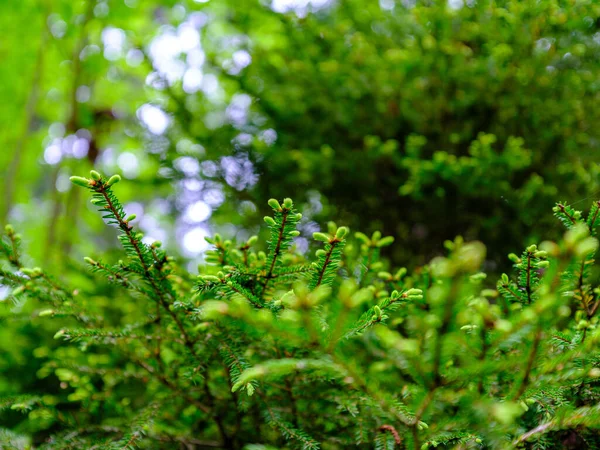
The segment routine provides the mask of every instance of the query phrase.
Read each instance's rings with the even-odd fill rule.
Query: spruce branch
[[[567,229],[569,229],[578,224],[581,218],[581,212],[575,210],[565,202],[558,202],[553,209],[555,215],[563,224]]]
[[[20,252],[21,236],[16,233],[12,225],[6,225],[4,230],[6,238],[4,236],[0,236],[0,252],[4,253],[8,260],[11,265],[18,269],[22,269],[23,265],[20,259]]]
[[[133,234],[133,228],[125,217],[123,208],[110,187],[120,181],[120,176],[114,175],[106,181],[98,172],[92,171],[90,180],[80,177],[70,177],[73,183],[87,188],[94,192],[93,199],[94,204],[101,207],[101,211],[108,213],[104,217],[111,223],[118,225],[122,232],[120,239],[127,251],[132,252],[136,255],[143,271],[145,281],[149,283],[156,296],[156,299],[175,322],[184,339],[185,345],[195,357],[194,341],[191,339],[182,322],[172,309],[165,295],[164,291],[160,286],[151,270],[153,260],[153,256],[148,246],[141,241],[138,236]]]
[[[266,411],[265,418],[268,424],[274,428],[278,429],[287,440],[291,440],[297,442],[302,450],[319,450],[321,445],[304,431],[295,427],[291,424],[281,419],[280,415],[275,411],[265,402]]]
[[[600,200],[596,200],[598,201],[594,201],[588,215],[586,222],[591,235],[595,237],[597,225],[600,221]]]
[[[290,247],[294,237],[298,236],[299,232],[296,230],[296,226],[302,217],[301,213],[296,213],[292,199],[286,198],[281,206],[276,199],[269,200],[269,206],[273,207],[274,214],[273,218],[268,216],[264,218],[270,230],[270,237],[268,245],[269,249],[266,262],[267,268],[264,283],[263,290],[266,290],[269,283],[273,277],[275,269],[281,264],[281,254]]]
[[[342,258],[342,252],[345,242],[345,237],[349,231],[346,227],[341,227],[336,230],[334,236],[318,232],[313,234],[313,238],[325,243],[325,248],[317,251],[317,256],[318,260],[315,264],[309,284],[309,289],[313,290],[322,285],[330,285],[333,281]]]
[[[344,334],[343,338],[347,339],[353,336],[359,335],[367,329],[375,324],[384,322],[390,317],[384,313],[392,311],[406,301],[417,301],[423,299],[423,291],[416,288],[412,288],[403,292],[393,291],[389,297],[383,300],[377,305],[373,307],[363,314],[355,324]]]

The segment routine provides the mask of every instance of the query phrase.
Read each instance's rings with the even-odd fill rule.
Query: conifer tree
[[[0,282],[11,287],[12,313],[17,315],[25,301],[35,306],[31,324],[52,320],[57,346],[36,375],[46,380],[48,391],[18,392],[0,400],[0,411],[16,425],[0,429],[1,445],[7,448],[43,448],[168,449],[172,448],[283,449],[572,448],[598,448],[600,361],[595,350],[600,342],[597,312],[600,301],[593,268],[600,202],[595,202],[587,215],[559,202],[553,212],[567,228],[563,241],[528,245],[520,255],[510,254],[515,271],[501,276],[493,290],[481,268],[487,252],[481,241],[466,242],[460,237],[445,243],[446,253],[408,275],[406,268],[389,268],[380,251],[393,243],[393,238],[376,233],[370,237],[330,222],[325,232],[313,233],[315,255],[298,253],[293,243],[302,217],[290,198],[268,201],[274,213],[264,219],[270,235],[264,247],[255,235],[240,243],[215,234],[206,240],[213,246],[199,275],[189,273],[156,242],[147,245],[113,191],[120,177],[107,178],[92,170],[89,178],[73,177],[72,182],[87,189],[106,223],[117,228],[124,255],[120,261],[103,261],[98,254],[84,258],[89,271],[80,273],[81,286],[67,285],[44,269],[25,267],[18,234],[8,225],[2,238]],[[62,389],[51,389],[56,380]]]

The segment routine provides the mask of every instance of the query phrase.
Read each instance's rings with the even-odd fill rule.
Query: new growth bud
[[[281,206],[279,202],[276,199],[272,198],[269,200],[268,201],[268,205],[272,208],[277,211],[281,211]]]
[[[349,229],[346,227],[341,227],[339,228],[338,228],[335,234],[337,239],[341,240],[342,239],[348,234]]]
[[[321,241],[327,243],[330,241],[330,237],[327,234],[319,232],[314,232],[313,234],[313,238],[316,240]]]
[[[377,247],[382,248],[380,247],[385,247],[391,245],[394,241],[394,237],[390,236],[388,236],[381,239],[377,242]]]
[[[54,335],[54,339],[59,339],[65,335],[65,330],[61,329]]]
[[[84,187],[90,187],[90,181],[89,179],[77,176],[72,176],[71,175],[70,180],[73,184]]]
[[[115,184],[122,180],[121,179],[120,175],[112,175],[114,176],[110,177],[106,184],[108,188]]]

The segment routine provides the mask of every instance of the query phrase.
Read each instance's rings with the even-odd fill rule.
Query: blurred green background
[[[306,236],[330,217],[366,233],[378,228],[402,242],[390,257],[400,264],[420,264],[439,251],[442,241],[460,234],[485,241],[495,264],[503,264],[505,253],[554,230],[548,209],[556,199],[581,200],[598,190],[600,60],[599,3],[591,1],[454,1],[444,2],[328,0],[110,1],[58,1],[9,0],[2,2],[1,77],[1,222],[12,222],[27,238],[29,254],[40,264],[63,264],[95,247],[115,245],[111,235],[102,240],[102,228],[79,193],[67,183],[69,175],[86,173],[92,166],[105,173],[120,173],[128,180],[118,190],[149,236],[163,240],[169,249],[197,261],[206,247],[202,236],[220,231],[229,236],[251,233],[260,222],[269,197],[292,196],[304,209]]]
[[[85,175],[91,168],[125,177],[116,191],[149,240],[160,239],[171,253],[181,255],[193,269],[209,245],[202,239],[217,232],[242,239],[258,231],[268,198],[292,197],[304,214],[298,248],[307,248],[309,236],[331,218],[355,231],[371,232],[376,229],[396,237],[396,245],[383,256],[412,268],[441,252],[443,240],[459,235],[484,241],[488,248],[487,269],[494,272],[509,266],[505,254],[561,232],[551,215],[551,204],[562,199],[587,205],[600,188],[600,3],[593,1],[526,0],[522,1],[310,0],[86,0],[5,0],[0,3],[0,124],[0,223],[12,223],[23,236],[29,265],[41,265],[63,276],[85,256],[116,249],[115,231],[104,227],[80,189],[70,187],[69,175]],[[17,323],[5,317],[0,330],[0,392],[41,382],[35,372],[46,348],[38,344],[53,334],[48,325]],[[8,291],[0,285],[0,300]]]

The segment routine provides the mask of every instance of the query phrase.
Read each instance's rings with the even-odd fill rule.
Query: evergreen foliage
[[[0,415],[14,426],[0,430],[3,448],[98,448],[113,449],[222,448],[231,449],[284,448],[308,450],[354,448],[398,449],[455,448],[599,448],[600,410],[600,361],[595,350],[600,342],[598,323],[599,289],[594,288],[593,259],[598,246],[595,235],[597,202],[586,216],[561,202],[553,210],[568,229],[562,241],[528,246],[520,257],[511,253],[514,273],[502,275],[495,290],[489,288],[481,268],[487,250],[481,242],[446,241],[447,252],[411,274],[388,268],[379,251],[392,243],[393,238],[357,233],[351,241],[348,229],[329,222],[327,232],[314,232],[315,257],[299,253],[293,246],[301,216],[290,199],[268,201],[274,215],[265,217],[270,236],[264,252],[255,236],[240,244],[217,235],[207,239],[214,247],[197,277],[189,273],[163,251],[159,242],[146,243],[112,190],[120,177],[105,178],[93,170],[90,178],[72,177],[72,182],[88,189],[106,224],[117,228],[125,258],[113,264],[86,257],[92,282],[84,287],[64,286],[43,269],[23,267],[18,234],[8,225],[2,238],[0,283],[11,286],[12,313],[18,315],[25,301],[35,304],[32,324],[50,320],[54,324],[56,345],[36,375],[60,386],[61,390],[22,392],[0,399]],[[106,301],[97,300],[106,283],[113,286]]]
[[[300,215],[291,199],[268,201],[274,215],[265,217],[270,237],[263,253],[255,236],[240,244],[216,235],[207,239],[214,247],[196,278],[163,251],[159,242],[146,243],[112,190],[120,177],[105,178],[93,170],[90,178],[72,177],[72,182],[88,189],[106,224],[117,228],[126,258],[114,264],[85,257],[94,283],[81,292],[76,286],[64,286],[40,268],[26,269],[21,261],[20,236],[8,225],[2,239],[3,267],[0,282],[13,288],[11,297],[17,314],[25,299],[37,305],[32,322],[53,320],[57,345],[37,376],[59,381],[63,391],[22,393],[0,399],[0,407],[11,415],[14,429],[2,429],[3,448],[96,448],[117,449],[154,448],[295,448],[307,450],[353,448],[401,449],[452,448],[598,448],[600,360],[594,350],[600,342],[596,313],[600,302],[591,273],[598,241],[594,238],[598,205],[595,201],[587,217],[562,202],[553,211],[568,229],[562,241],[528,246],[520,257],[511,253],[514,275],[502,274],[495,290],[486,287],[486,275],[479,271],[486,254],[482,243],[458,239],[446,242],[447,254],[407,276],[406,269],[384,271],[379,251],[394,240],[377,232],[370,238],[360,232],[347,246],[348,229],[329,222],[327,233],[315,232],[316,253],[314,259],[293,249]],[[95,304],[95,291],[104,283],[115,285],[108,303]]]
[[[600,221],[600,166],[600,2],[592,0],[375,0],[1,0],[0,79],[0,449],[123,448],[339,449],[352,448],[598,448],[598,315],[600,291],[595,247]],[[104,173],[120,173],[127,182],[95,172],[69,179],[92,168]]]

